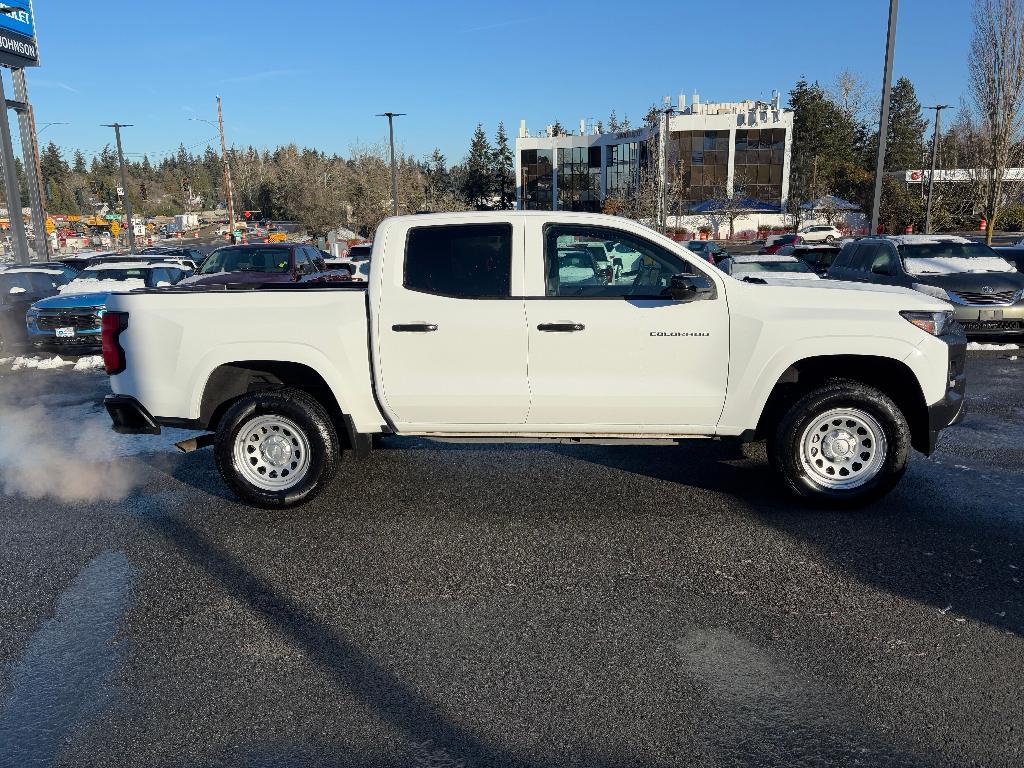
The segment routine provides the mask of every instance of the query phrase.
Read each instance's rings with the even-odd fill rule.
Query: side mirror
[[[712,299],[716,296],[715,286],[709,278],[703,275],[694,275],[681,273],[671,277],[668,291],[673,301],[684,302]]]

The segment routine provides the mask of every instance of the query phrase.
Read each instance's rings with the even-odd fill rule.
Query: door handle
[[[408,324],[396,324],[392,326],[392,330],[396,332],[404,332],[423,333],[437,331],[439,327],[435,324],[421,323],[410,323]]]
[[[583,331],[586,327],[580,323],[542,323],[537,326],[537,330],[544,332],[574,332]]]

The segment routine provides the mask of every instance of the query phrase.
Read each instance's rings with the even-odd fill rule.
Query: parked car
[[[806,263],[819,276],[825,275],[840,250],[836,245],[820,244],[800,244],[787,246],[779,250],[778,255],[791,255]]]
[[[730,256],[728,251],[713,241],[692,240],[684,243],[684,247],[710,263],[715,264],[724,259]]]
[[[802,237],[804,242],[823,242],[830,243],[842,239],[843,235],[841,231],[835,227],[830,225],[811,225],[801,228],[798,232]]]
[[[74,280],[58,288],[59,295],[37,301],[28,309],[24,320],[28,339],[36,348],[60,351],[93,351],[100,345],[101,319],[111,292],[147,288],[169,287],[178,284],[191,271],[175,263],[124,261],[98,264],[85,268]]]
[[[791,245],[795,245],[804,242],[801,235],[791,233],[789,234],[777,236],[774,240],[769,240],[764,248],[760,249],[758,253],[772,255],[776,253],[783,247]]]
[[[195,271],[205,258],[203,253],[198,248],[190,247],[156,246],[151,246],[140,251],[139,255],[145,257],[158,257],[162,260],[178,262]]]
[[[14,266],[0,272],[0,354],[4,354],[16,346],[27,341],[26,326],[26,313],[34,302],[56,295],[62,278],[61,273],[56,270],[39,267],[20,267]]]
[[[331,269],[348,271],[351,276],[355,277],[360,274],[360,265],[369,263],[372,253],[372,243],[362,243],[351,246],[339,257],[332,257],[324,252],[320,252],[327,265]]]
[[[989,246],[965,238],[945,235],[868,236],[844,246],[828,271],[828,278],[910,288],[948,302],[969,337],[1024,335],[1024,276]]]
[[[214,251],[207,257],[194,275],[185,280],[183,284],[196,285],[251,283],[316,282],[349,280],[347,271],[329,269],[319,250],[312,246],[293,243],[257,244],[226,246]]]
[[[71,268],[79,271],[108,257],[118,257],[124,255],[106,251],[81,251],[73,255],[59,258],[56,261]]]
[[[113,294],[103,319],[104,358],[113,391],[104,402],[117,432],[157,434],[164,425],[210,432],[182,445],[185,450],[212,444],[223,480],[242,500],[262,507],[290,507],[313,499],[335,475],[342,449],[364,457],[380,432],[444,439],[630,442],[708,436],[766,440],[770,462],[792,494],[821,506],[864,504],[891,490],[907,468],[911,445],[926,454],[933,450],[940,431],[964,415],[966,341],[947,303],[921,293],[814,280],[802,284],[756,285],[734,280],[671,240],[630,219],[586,213],[497,211],[391,217],[379,223],[371,283],[283,284],[220,290],[154,291]],[[609,241],[637,256],[632,280],[561,284],[559,256],[571,243]]]
[[[818,280],[819,276],[804,262],[796,257],[774,254],[776,255],[735,255],[722,260],[718,265],[721,270],[735,278],[752,282],[770,282],[782,279],[786,280],[803,279]]]

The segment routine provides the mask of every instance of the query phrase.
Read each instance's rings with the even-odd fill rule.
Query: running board
[[[518,437],[499,437],[491,436],[471,437],[467,436],[447,437],[428,435],[416,435],[433,442],[461,444],[551,444],[617,446],[675,446],[692,439],[720,439],[712,435],[695,435],[678,438],[666,438],[604,437],[582,438],[558,436]]]

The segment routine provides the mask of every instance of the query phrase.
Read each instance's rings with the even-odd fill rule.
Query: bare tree
[[[858,75],[848,70],[843,70],[836,77],[832,85],[831,94],[835,102],[841,109],[848,119],[859,122],[867,106],[867,86],[863,79]]]
[[[1021,140],[1024,127],[1024,17],[1023,0],[975,0],[973,14],[974,29],[969,56],[969,89],[978,126],[979,147],[984,155],[983,173],[977,174],[983,213],[987,221],[986,242],[991,244],[997,216],[1009,201],[1010,190],[1005,178],[1007,168],[1018,166],[1024,152],[1024,144]]]

